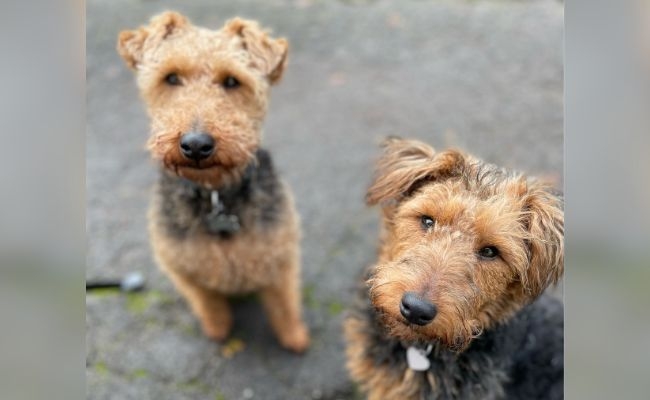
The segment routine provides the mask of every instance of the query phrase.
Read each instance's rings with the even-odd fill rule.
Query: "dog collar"
[[[219,192],[216,190],[212,190],[210,194],[211,206],[211,211],[206,216],[206,224],[207,230],[211,233],[222,235],[231,235],[239,231],[240,225],[238,216],[233,214],[229,214],[225,212],[225,207],[219,196]]]
[[[241,223],[238,215],[233,212],[229,212],[227,204],[233,205],[233,201],[241,200],[242,196],[247,197],[251,183],[254,179],[255,173],[255,163],[250,163],[246,168],[241,181],[236,186],[230,187],[224,187],[219,190],[209,189],[210,205],[210,210],[205,216],[205,227],[209,233],[224,236],[231,236],[238,232],[241,228]]]
[[[414,346],[408,346],[406,350],[406,358],[408,366],[411,370],[418,371],[426,371],[431,367],[431,363],[428,356],[432,351],[434,345],[430,344],[424,349]]]

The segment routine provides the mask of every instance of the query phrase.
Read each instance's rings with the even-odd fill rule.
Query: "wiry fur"
[[[549,374],[561,381],[561,365],[549,365],[535,374],[519,374],[525,366],[512,362],[518,347],[482,348],[486,340],[522,340],[528,335],[551,335],[553,346],[534,350],[554,359],[561,358],[561,310],[556,305],[545,323],[525,323],[521,320],[535,320],[544,307],[535,303],[545,289],[559,280],[563,272],[563,214],[561,200],[549,187],[531,178],[490,165],[457,150],[449,150],[437,153],[429,145],[413,140],[390,139],[386,143],[367,197],[368,204],[381,204],[383,216],[379,260],[370,270],[365,293],[372,307],[351,316],[346,320],[346,336],[348,340],[348,366],[353,377],[372,399],[474,399],[505,398],[548,399],[542,390],[530,392],[530,397],[519,397],[512,387],[531,384],[533,377]],[[427,373],[416,373],[394,359],[397,355],[378,357],[372,355],[379,345],[433,344],[432,367]],[[437,314],[432,322],[424,326],[409,324],[400,313],[400,301],[405,292],[413,292],[437,306]],[[493,259],[482,259],[477,252],[488,245],[499,249],[499,256]],[[420,223],[423,216],[430,216],[436,223],[428,229]],[[517,362],[534,365],[536,361],[524,357]],[[491,368],[496,361],[508,364],[505,368]],[[476,377],[463,372],[465,368],[475,369]],[[475,392],[468,385],[480,385]]]
[[[345,333],[348,343],[346,351],[350,373],[368,395],[368,400],[415,399],[441,400],[448,399],[477,400],[510,399],[527,400],[554,400],[563,398],[563,323],[561,302],[546,294],[521,310],[510,320],[485,331],[472,342],[464,352],[454,352],[437,341],[429,357],[433,367],[425,373],[413,371],[408,368],[406,360],[406,349],[407,343],[385,334],[385,328],[377,318],[376,311],[367,298],[367,291],[363,289],[362,294],[365,298],[359,302],[345,324]]]
[[[166,12],[152,18],[148,26],[132,31],[121,32],[118,41],[118,51],[127,63],[136,73],[137,82],[143,99],[147,105],[152,127],[148,145],[154,159],[160,160],[170,171],[199,183],[216,187],[237,182],[259,146],[262,123],[266,113],[270,85],[278,82],[286,66],[288,46],[285,39],[271,39],[255,22],[236,18],[228,21],[221,30],[215,31],[193,26],[184,16],[174,12]],[[196,165],[195,161],[185,159],[179,149],[178,142],[183,133],[190,131],[207,132],[217,140],[218,148],[214,155]],[[233,76],[242,84],[239,88],[228,90],[220,84],[229,76]],[[165,81],[165,76],[175,72],[182,83],[178,86],[170,86]]]
[[[308,331],[301,318],[299,231],[299,222],[289,189],[275,174],[269,154],[260,148],[262,122],[266,114],[270,86],[280,80],[286,65],[288,45],[285,39],[272,39],[254,22],[236,18],[227,22],[221,30],[215,31],[193,26],[186,17],[174,12],[166,12],[152,18],[148,26],[121,33],[118,40],[118,51],[129,67],[135,71],[137,82],[151,118],[151,133],[148,146],[153,158],[159,162],[163,169],[149,213],[149,229],[153,251],[158,265],[170,278],[200,320],[205,335],[221,341],[230,333],[232,319],[226,296],[258,291],[272,326],[282,346],[294,351],[304,351],[309,345]],[[199,161],[184,158],[180,150],[179,140],[186,132],[203,132],[213,137],[217,149],[209,158]],[[241,228],[233,234],[224,234],[207,229],[206,217],[212,210],[211,193],[216,190],[228,214],[238,217]],[[241,85],[228,88],[223,83],[227,77],[234,77]],[[172,73],[178,76],[180,84],[172,85],[164,78]]]

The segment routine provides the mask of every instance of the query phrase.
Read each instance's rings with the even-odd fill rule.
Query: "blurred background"
[[[88,253],[86,275],[88,279],[120,277],[135,270],[146,274],[149,290],[125,296],[113,291],[87,294],[86,374],[88,399],[357,399],[345,370],[340,322],[353,298],[361,270],[376,258],[379,210],[365,208],[363,199],[381,139],[391,134],[419,138],[439,148],[460,147],[494,163],[542,175],[561,187],[563,163],[563,4],[556,1],[267,1],[89,1],[87,5],[87,173],[86,177]],[[136,28],[167,7],[185,13],[195,24],[216,29],[234,15],[254,19],[290,43],[289,66],[281,83],[273,89],[263,142],[272,153],[279,171],[293,189],[303,228],[303,271],[305,316],[313,334],[313,345],[305,356],[290,355],[277,345],[258,303],[253,298],[236,301],[233,337],[221,347],[203,337],[193,315],[152,261],[146,231],[146,211],[150,188],[158,173],[143,147],[148,134],[148,121],[132,76],[114,49],[119,30]]]
[[[566,124],[565,147],[566,151],[565,200],[566,229],[565,290],[565,357],[566,395],[567,399],[648,399],[650,392],[650,324],[648,311],[650,304],[650,230],[650,103],[650,1],[625,1],[618,2],[596,1],[571,1],[566,3],[566,51],[565,68],[566,90]]]

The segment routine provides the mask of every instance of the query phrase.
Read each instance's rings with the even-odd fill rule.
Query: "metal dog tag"
[[[426,350],[418,348],[413,346],[409,346],[406,353],[407,363],[409,368],[415,371],[427,371],[430,367],[431,364],[429,358],[428,360],[428,355],[431,351],[432,346],[430,345]]]
[[[210,193],[211,199],[212,210],[206,217],[207,230],[212,233],[230,235],[236,233],[240,228],[239,220],[237,216],[223,213],[224,207],[220,200],[218,191],[214,190]]]
[[[207,222],[207,227],[209,231],[213,233],[226,234],[233,234],[239,230],[240,226],[238,218],[236,215],[219,214],[215,215],[208,215]]]

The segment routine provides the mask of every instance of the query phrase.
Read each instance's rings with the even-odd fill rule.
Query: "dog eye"
[[[169,73],[171,74],[166,75],[164,79],[164,81],[168,84],[172,86],[179,86],[182,84],[178,74],[174,73]]]
[[[499,255],[499,252],[497,248],[493,246],[482,247],[478,252],[478,255],[483,258],[486,259],[493,259]]]
[[[230,76],[226,77],[222,84],[223,84],[224,88],[228,89],[232,89],[236,88],[240,86],[240,82],[234,77],[233,76]]]
[[[426,230],[431,229],[435,224],[435,223],[434,219],[428,216],[424,215],[420,217],[420,219],[422,227]]]

